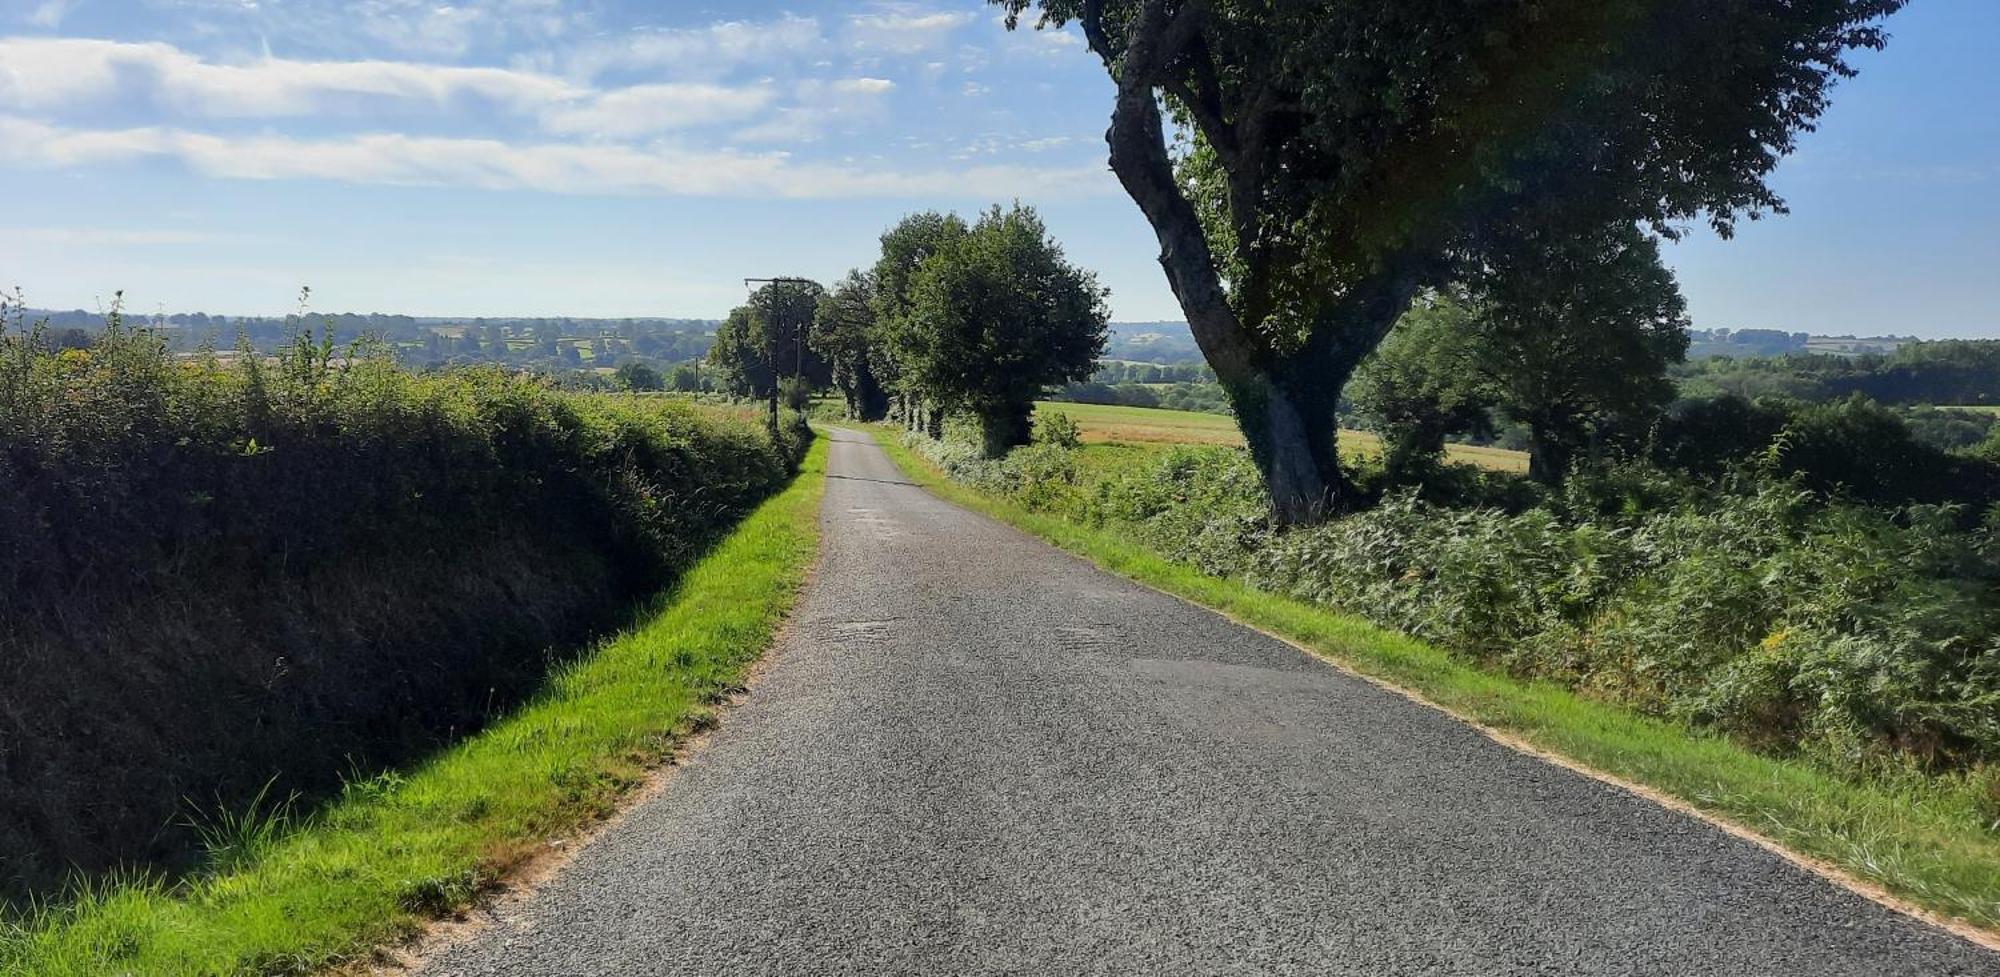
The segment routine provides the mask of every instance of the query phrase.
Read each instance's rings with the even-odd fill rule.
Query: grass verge
[[[1164,559],[1114,532],[1023,508],[949,480],[930,463],[901,444],[898,430],[877,426],[870,431],[907,476],[943,498],[1020,528],[1107,569],[1293,642],[1353,672],[1394,687],[1538,752],[1663,797],[1856,881],[1906,908],[1924,909],[1966,937],[2000,949],[2000,840],[1965,794],[1918,783],[1905,785],[1853,782],[1799,764],[1755,754],[1733,743],[1587,699],[1554,684],[1521,680],[1475,667],[1423,642],[1345,614],[1268,593]]]
[[[425,920],[456,909],[546,844],[602,817],[686,736],[713,723],[714,709],[740,688],[747,669],[768,645],[804,578],[817,548],[817,514],[827,450],[824,439],[815,444],[793,484],[758,507],[670,590],[640,624],[554,675],[541,694],[514,714],[405,773],[386,773],[348,783],[340,798],[297,822],[270,811],[234,818],[211,846],[215,867],[207,874],[172,888],[140,878],[103,886],[0,927],[0,973],[30,975],[264,975],[305,973],[350,960],[417,931]]]

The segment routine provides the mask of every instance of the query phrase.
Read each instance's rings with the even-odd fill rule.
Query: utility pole
[[[778,367],[775,361],[777,350],[770,349],[765,352],[773,373],[767,412],[767,427],[775,441],[778,431],[779,403],[779,380]],[[795,350],[795,378],[803,377],[803,353],[811,320],[810,315],[804,315],[792,327]],[[817,287],[818,283],[810,279],[780,276],[769,278],[745,278],[744,283],[754,297],[760,285],[779,286],[788,285]],[[764,313],[775,320],[778,314],[776,307],[767,306]],[[777,327],[784,324],[773,321],[774,335]]]

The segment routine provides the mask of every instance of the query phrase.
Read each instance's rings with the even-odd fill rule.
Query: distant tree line
[[[1858,393],[1883,404],[2000,405],[2000,340],[1948,340],[1907,343],[1890,354],[1797,354],[1773,357],[1717,357],[1685,364],[1673,371],[1683,390],[1693,396],[1731,394],[1747,398],[1779,396],[1808,401],[1830,401]]]
[[[402,315],[349,313],[276,316],[227,316],[196,312],[139,316],[121,312],[125,321],[150,330],[177,352],[188,355],[204,348],[245,349],[272,356],[293,342],[306,327],[341,350],[362,342],[391,355],[402,365],[419,370],[488,363],[553,376],[565,387],[607,390],[619,385],[607,377],[580,375],[585,371],[610,371],[626,363],[640,362],[663,374],[661,389],[706,390],[693,366],[674,377],[678,366],[695,364],[708,353],[718,324],[702,319],[603,319],[568,317],[501,317],[433,318]],[[86,348],[102,328],[106,315],[82,310],[36,311],[23,313],[44,325],[50,345],[60,348]]]

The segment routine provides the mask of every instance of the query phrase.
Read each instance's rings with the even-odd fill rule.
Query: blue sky
[[[1103,166],[1109,83],[1074,35],[1007,34],[980,2],[557,3],[551,0],[10,0],[0,7],[0,280],[26,288],[31,305],[93,308],[119,287],[137,311],[281,312],[307,283],[320,310],[463,314],[718,316],[743,297],[742,277],[797,273],[829,280],[872,258],[878,233],[902,214],[931,207],[966,211],[1014,197],[1037,206],[1077,261],[1101,273],[1119,319],[1180,318],[1157,268],[1150,231]],[[1863,75],[1837,90],[1832,111],[1775,180],[1795,212],[1748,226],[1730,243],[1699,234],[1669,249],[1699,326],[2000,336],[1989,285],[2000,258],[2000,68],[1989,54],[2000,11],[1990,0],[1920,0],[1891,20],[1891,50],[1857,58]]]

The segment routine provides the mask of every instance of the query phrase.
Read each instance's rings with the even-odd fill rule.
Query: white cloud
[[[587,25],[598,5],[567,3],[563,0],[143,0],[194,33],[239,44],[265,41],[289,48],[322,51],[390,50],[454,58],[475,52],[544,45]]]
[[[379,1],[358,5],[357,20],[363,32],[371,38],[403,49],[436,55],[461,56],[472,47],[475,35],[488,21],[488,12],[481,7],[444,5],[415,2],[383,2]]]
[[[878,78],[863,77],[837,80],[829,86],[832,91],[845,95],[882,95],[894,89],[895,85],[892,80]]]
[[[627,138],[681,128],[741,120],[757,114],[775,98],[768,88],[736,88],[702,83],[664,83],[617,89],[578,104],[552,109],[542,116],[543,127],[551,132],[613,138]]]
[[[74,4],[74,0],[44,0],[27,15],[26,20],[30,25],[47,29],[57,29]]]
[[[851,15],[845,25],[846,42],[854,50],[899,55],[913,55],[937,49],[945,43],[950,34],[976,19],[976,14],[963,11],[930,10],[903,4],[882,6],[877,12]]]
[[[779,110],[766,120],[740,130],[733,137],[736,142],[797,144],[815,141],[834,128],[883,118],[885,114],[881,99],[895,88],[894,81],[863,77],[825,81],[813,79],[800,82],[795,88],[795,104]]]
[[[494,140],[376,134],[342,139],[307,140],[278,136],[227,137],[156,127],[115,130],[72,130],[18,118],[0,117],[0,159],[28,165],[63,166],[154,157],[174,159],[207,176],[251,180],[319,179],[368,184],[448,186],[598,195],[770,196],[789,198],[1095,196],[1114,188],[1100,167],[1046,168],[987,166],[956,169],[902,170],[797,162],[787,153],[748,153],[661,146],[644,149],[621,145],[512,144]]]
[[[827,45],[817,19],[788,15],[768,22],[725,21],[698,28],[641,31],[581,45],[560,58],[568,74],[588,79],[611,71],[639,71],[670,74],[677,77],[716,77],[746,66],[761,69],[815,55]]]
[[[460,96],[474,96],[526,109],[580,98],[586,91],[549,75],[498,68],[444,66],[385,61],[324,62],[269,58],[245,64],[212,64],[164,43],[130,43],[89,39],[8,38],[0,41],[0,103],[26,108],[49,108],[81,100],[101,99],[129,91],[145,91],[164,102],[194,113],[223,116],[299,115],[321,110],[328,96],[353,95],[422,100],[442,104]]]
[[[1076,141],[1070,136],[1058,136],[1028,140],[1019,144],[1018,149],[1029,152],[1043,152],[1063,147]]]

